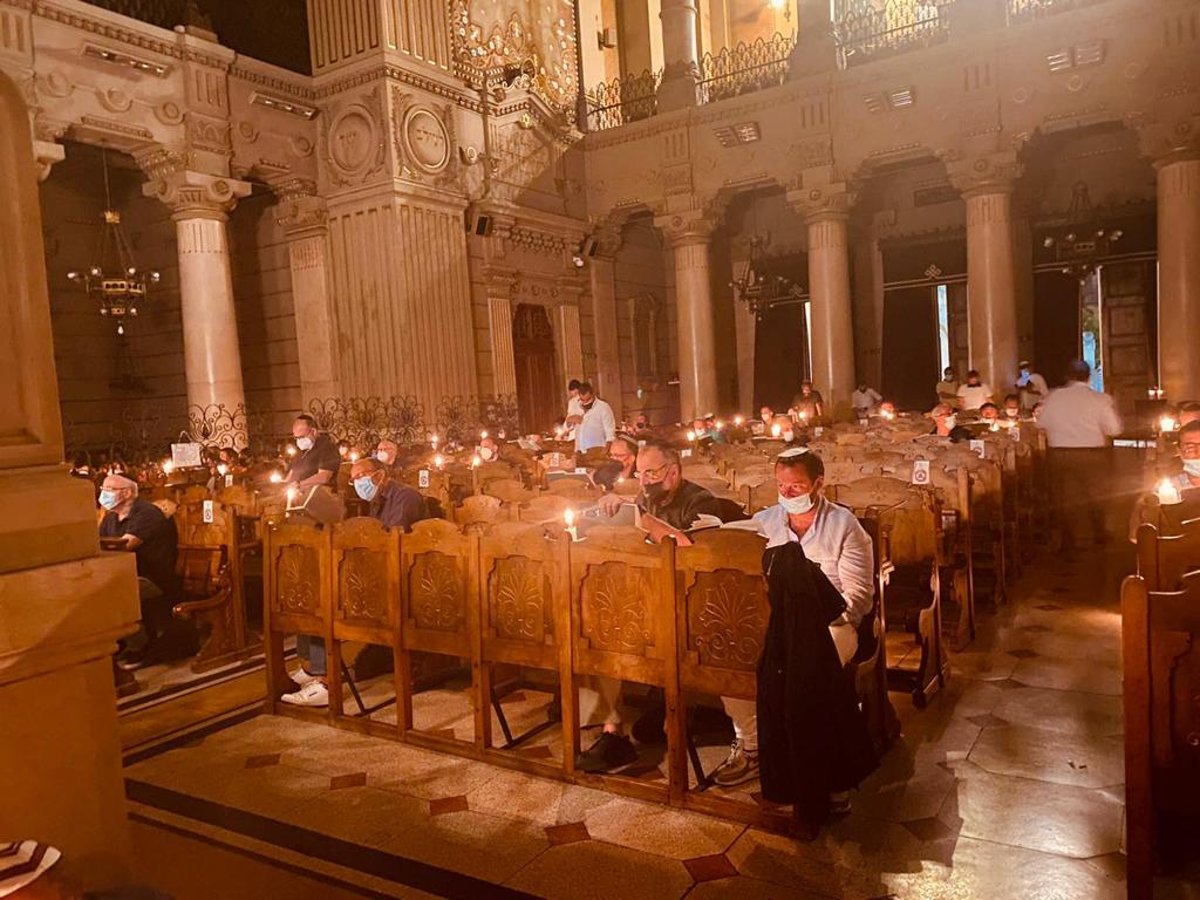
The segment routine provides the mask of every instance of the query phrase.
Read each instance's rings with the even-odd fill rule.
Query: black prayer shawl
[[[766,550],[763,560],[771,611],[757,673],[757,702],[761,788],[764,798],[775,803],[794,804],[797,813],[822,819],[828,811],[829,793],[855,788],[878,764],[851,680],[844,671],[828,627],[847,609],[844,599],[816,564],[807,559],[798,541]]]

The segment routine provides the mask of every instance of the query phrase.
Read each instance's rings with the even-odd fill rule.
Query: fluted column
[[[665,229],[674,257],[681,414],[683,421],[717,410],[719,400],[710,273],[710,253],[712,222],[700,216],[675,216],[657,221]]]
[[[957,160],[948,167],[952,182],[962,193],[966,206],[967,237],[969,366],[979,371],[983,381],[999,391],[1016,381],[1019,347],[1012,197],[1015,182],[1020,173],[1015,151]]]
[[[585,379],[579,309],[577,302],[566,302],[558,305],[557,312],[559,336],[560,360],[563,379],[578,378]]]
[[[334,352],[334,340],[337,330],[331,303],[327,213],[325,201],[313,195],[308,186],[289,184],[278,188],[281,197],[279,223],[288,238],[289,257],[302,403],[305,408],[314,399],[337,396],[339,391]]]
[[[489,336],[493,368],[493,393],[498,396],[510,395],[515,396],[517,392],[514,348],[513,341],[513,306],[510,296],[489,295],[487,302],[488,306]]]
[[[848,240],[848,214],[851,198],[842,184],[829,184],[822,187],[789,192],[788,199],[804,217],[807,228],[809,288],[811,309],[812,380],[816,389],[821,392],[829,409],[836,411],[849,409],[850,396],[855,387],[854,337],[850,287],[850,266]]]
[[[1200,355],[1196,351],[1197,336],[1200,332],[1200,154],[1170,156],[1157,163],[1159,336],[1160,380],[1168,398],[1175,402],[1200,397]]]
[[[697,0],[662,0],[660,16],[662,24],[664,63],[663,81],[658,94],[659,111],[664,111],[697,105],[697,85],[699,78],[699,52],[697,38]]]
[[[621,235],[617,228],[603,230],[594,236],[598,243],[597,254],[591,259],[589,272],[592,307],[593,330],[596,354],[596,386],[601,395],[613,408],[618,420],[623,416],[623,387],[619,348],[617,303],[615,285],[615,254],[620,245]]]
[[[252,186],[244,182],[188,171],[174,171],[144,184],[145,195],[158,198],[170,207],[177,232],[185,369],[189,407],[202,411],[221,406],[231,412],[246,408],[227,233],[227,220],[238,199],[249,194]]]
[[[855,356],[858,379],[865,380],[877,390],[883,391],[882,373],[883,321],[884,291],[883,258],[878,237],[873,233],[864,233],[855,240],[853,251],[854,281],[854,296]]]

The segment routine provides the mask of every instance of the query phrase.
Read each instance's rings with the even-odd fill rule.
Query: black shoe
[[[141,650],[135,651],[126,650],[121,652],[116,659],[116,666],[121,670],[127,672],[132,672],[140,669],[149,664],[149,647]]]
[[[638,753],[628,737],[608,732],[604,732],[587,750],[581,753],[576,762],[576,767],[581,771],[591,773],[607,772],[630,764],[638,760]]]
[[[641,744],[662,744],[666,742],[665,725],[665,706],[656,704],[641,715],[632,727],[632,737]]]

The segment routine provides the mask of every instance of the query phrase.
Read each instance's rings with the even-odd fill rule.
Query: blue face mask
[[[372,476],[364,476],[354,480],[353,484],[356,494],[363,500],[368,502],[374,499],[378,491],[379,485],[374,481]]]
[[[116,493],[110,490],[105,489],[100,492],[99,499],[100,505],[105,509],[111,511],[115,509],[119,504],[119,500]]]
[[[781,494],[779,496],[779,502],[790,515],[802,515],[810,512],[814,504],[813,498],[811,494],[805,494],[798,497],[786,497]]]

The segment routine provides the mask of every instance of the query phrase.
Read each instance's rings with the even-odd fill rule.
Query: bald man
[[[103,481],[99,501],[106,512],[99,526],[99,534],[106,548],[133,552],[136,558],[142,614],[142,630],[127,640],[117,663],[127,669],[137,668],[144,664],[151,646],[162,637],[171,621],[171,606],[178,597],[178,581],[175,572],[177,549],[177,533],[173,522],[156,506],[138,498],[138,487],[135,481],[120,475],[110,474]]]

